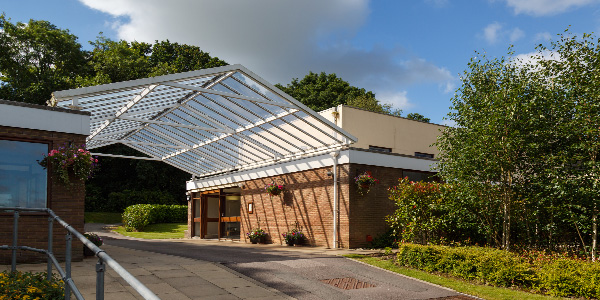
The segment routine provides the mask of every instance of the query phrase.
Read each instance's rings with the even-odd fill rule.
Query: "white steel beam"
[[[209,94],[218,95],[227,98],[233,98],[253,102],[260,103],[282,107],[293,109],[297,107],[296,106],[284,103],[262,100],[258,98],[251,97],[230,93],[209,89],[187,85],[177,83],[173,82],[163,82],[162,84],[178,88],[196,91]]]

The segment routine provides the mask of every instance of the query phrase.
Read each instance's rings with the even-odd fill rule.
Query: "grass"
[[[375,266],[397,273],[452,289],[458,292],[479,297],[484,299],[497,300],[530,299],[548,300],[561,299],[568,299],[529,293],[522,291],[505,288],[495,287],[475,284],[467,282],[463,280],[436,275],[422,271],[398,266],[394,264],[391,260],[387,260],[375,257],[371,257],[360,255],[347,255],[346,257],[354,259]]]
[[[84,217],[85,223],[92,223],[113,224],[122,223],[121,213],[105,212],[85,212]]]
[[[184,231],[187,230],[187,223],[161,223],[157,224],[153,224],[149,225],[145,228],[143,232],[127,232],[123,226],[120,226],[112,230],[123,235],[136,238],[151,239],[179,239],[184,238]]]

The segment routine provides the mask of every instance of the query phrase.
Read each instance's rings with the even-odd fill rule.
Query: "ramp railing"
[[[71,247],[73,235],[87,247],[93,251],[98,260],[96,264],[96,299],[100,300],[104,300],[104,285],[105,265],[108,265],[145,299],[161,299],[150,290],[100,248],[87,239],[84,235],[80,233],[54,213],[51,209],[45,208],[0,207],[0,211],[9,212],[13,212],[14,217],[13,234],[13,241],[12,246],[6,245],[1,245],[0,250],[12,250],[11,263],[11,272],[17,271],[17,252],[20,250],[32,251],[45,254],[47,257],[47,278],[51,279],[54,266],[65,284],[65,300],[69,300],[72,293],[79,300],[84,299],[81,293],[75,284],[71,276]],[[41,212],[49,215],[48,222],[48,244],[47,249],[40,249],[27,246],[18,246],[18,235],[19,215],[21,211],[32,212]],[[55,220],[66,229],[65,269],[61,267],[53,252],[53,224]]]

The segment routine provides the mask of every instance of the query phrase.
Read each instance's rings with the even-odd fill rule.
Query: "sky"
[[[30,19],[45,20],[76,35],[84,48],[90,50],[89,41],[94,41],[100,33],[113,40],[153,42],[162,40],[199,46],[203,50],[232,64],[241,64],[271,83],[289,84],[293,78],[302,78],[310,72],[334,73],[352,85],[374,92],[377,99],[409,113],[420,113],[436,124],[453,125],[445,117],[450,111],[451,101],[470,60],[480,52],[491,58],[505,56],[512,44],[515,55],[527,56],[535,52],[538,44],[548,45],[568,28],[571,33],[579,36],[600,31],[600,0],[373,0],[212,0],[18,0],[0,0],[0,10],[13,22],[26,22]]]

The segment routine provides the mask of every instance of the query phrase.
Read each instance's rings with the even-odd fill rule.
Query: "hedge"
[[[85,209],[89,212],[123,212],[126,207],[136,204],[153,204],[174,205],[178,203],[173,195],[166,191],[146,190],[136,191],[138,190],[126,190],[118,192],[111,192],[106,199],[99,195],[99,189],[92,186],[90,190],[86,190]]]
[[[126,231],[141,231],[148,225],[158,223],[179,223],[187,221],[187,211],[188,207],[183,205],[169,205],[147,204],[135,204],[127,207],[122,215],[123,221]]]
[[[558,255],[547,255],[541,252],[532,252],[522,255],[492,248],[472,247],[427,246],[411,244],[404,244],[400,246],[396,260],[398,264],[430,272],[441,272],[464,279],[501,287],[516,287],[556,296],[595,298],[600,297],[600,263],[594,263]]]

